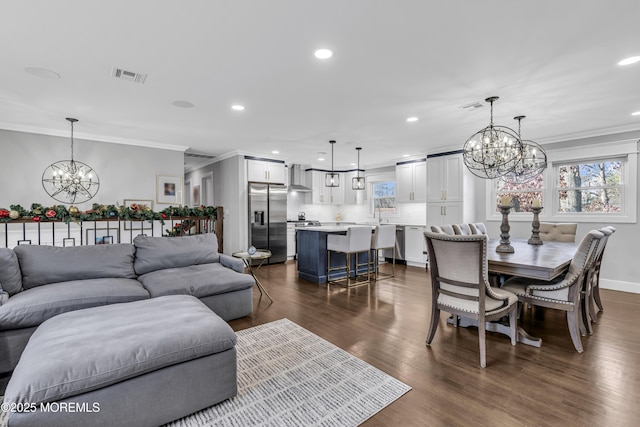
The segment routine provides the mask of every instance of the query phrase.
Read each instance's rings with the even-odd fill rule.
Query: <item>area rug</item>
[[[388,375],[287,319],[283,319],[237,332],[238,372],[238,396],[171,423],[166,427],[243,426],[334,426],[338,427],[358,426],[410,390],[409,386]]]

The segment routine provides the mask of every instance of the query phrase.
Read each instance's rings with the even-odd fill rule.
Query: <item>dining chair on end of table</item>
[[[592,230],[583,237],[563,279],[556,283],[539,281],[518,277],[514,277],[506,281],[502,289],[507,290],[516,294],[520,302],[542,307],[567,311],[567,324],[574,347],[579,353],[583,352],[580,329],[582,320],[581,311],[581,296],[585,279],[594,261],[598,245],[604,235],[600,231]]]
[[[447,224],[445,225],[431,225],[430,228],[432,232],[450,235],[454,235],[456,234],[454,229],[452,225]]]
[[[380,280],[388,278],[395,277],[396,245],[396,225],[377,225],[371,237],[371,249],[374,249],[373,270],[374,280]],[[378,251],[383,249],[392,249],[392,273],[388,274],[380,275],[379,270],[379,255]]]
[[[469,235],[473,234],[471,229],[469,225],[467,224],[453,224],[452,227],[456,235]]]
[[[432,287],[432,306],[431,321],[426,344],[431,345],[440,321],[440,310],[453,314],[455,319],[459,316],[477,320],[480,355],[480,364],[483,369],[486,365],[486,322],[500,319],[505,316],[509,316],[511,344],[515,346],[517,339],[517,296],[513,293],[492,287],[488,280],[487,235],[449,235],[440,233],[424,232],[431,262],[430,268]]]
[[[329,234],[327,237],[327,289],[331,283],[339,283],[335,280],[331,280],[331,272],[338,270],[345,270],[346,274],[345,278],[347,287],[351,287],[351,255],[355,253],[355,258],[354,273],[356,281],[353,286],[368,284],[370,279],[370,260],[371,238],[371,227],[348,227],[346,235],[341,235]],[[331,267],[331,252],[345,253],[346,261],[344,266]],[[358,271],[358,267],[366,266],[366,281],[363,280],[357,281]],[[358,263],[358,255],[366,251],[367,257],[366,263]]]
[[[488,235],[488,232],[486,227],[484,223],[470,223],[469,226],[471,230],[471,234],[481,234]]]
[[[539,236],[541,240],[546,241],[571,242],[575,242],[575,238],[577,229],[577,223],[556,223],[540,222]]]

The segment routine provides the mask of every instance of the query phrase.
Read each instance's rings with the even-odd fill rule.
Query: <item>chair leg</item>
[[[486,341],[485,337],[486,333],[485,328],[486,328],[486,324],[483,319],[478,319],[478,332],[479,338],[480,360],[480,364],[482,368],[486,368]]]
[[[515,304],[514,308],[512,310],[509,315],[510,332],[511,344],[515,346],[517,343],[517,328],[518,308],[518,304]]]
[[[437,330],[440,318],[440,309],[435,306],[432,309],[431,323],[430,326],[426,342],[427,345],[430,345],[435,335],[436,331]]]
[[[331,289],[330,288],[330,283],[331,281],[330,277],[331,259],[331,251],[327,251],[327,290]]]
[[[600,271],[598,271],[595,277],[595,282],[592,289],[593,298],[599,310],[599,311],[603,311],[603,307],[600,296],[599,289],[599,279]]]
[[[574,310],[570,311],[567,311],[567,318],[568,326],[572,341],[577,352],[579,353],[583,353],[583,347],[581,341],[579,326],[580,320],[580,312],[579,307],[574,307]]]
[[[590,309],[589,305],[590,293],[588,289],[581,295],[580,307],[580,311],[582,319],[582,323],[580,328],[582,336],[591,335],[593,334],[593,329],[591,323],[589,309]]]

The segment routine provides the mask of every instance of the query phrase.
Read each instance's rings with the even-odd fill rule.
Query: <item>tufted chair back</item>
[[[577,223],[556,223],[540,222],[540,231],[539,236],[544,241],[573,242],[575,242],[575,237],[577,229]]]
[[[456,235],[469,235],[474,234],[468,224],[453,224],[452,227]]]

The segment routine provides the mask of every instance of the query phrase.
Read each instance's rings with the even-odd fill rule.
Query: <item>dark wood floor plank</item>
[[[480,368],[477,328],[455,328],[446,324],[447,313],[442,314],[438,330],[431,346],[425,346],[431,306],[430,281],[426,269],[399,266],[395,278],[348,290],[335,286],[319,285],[296,278],[295,262],[283,264],[262,267],[257,274],[274,299],[273,305],[255,289],[253,315],[230,322],[233,328],[239,330],[283,318],[287,318],[413,387],[411,391],[366,422],[365,426],[452,426],[459,425],[498,426],[561,425],[570,426],[637,425],[640,415],[640,337],[636,330],[640,309],[640,295],[601,290],[605,312],[600,314],[592,336],[583,337],[584,353],[578,354],[571,343],[565,313],[537,308],[523,310],[521,324],[530,334],[543,338],[542,348],[535,348],[519,344],[513,347],[506,336],[487,333],[487,369]]]

